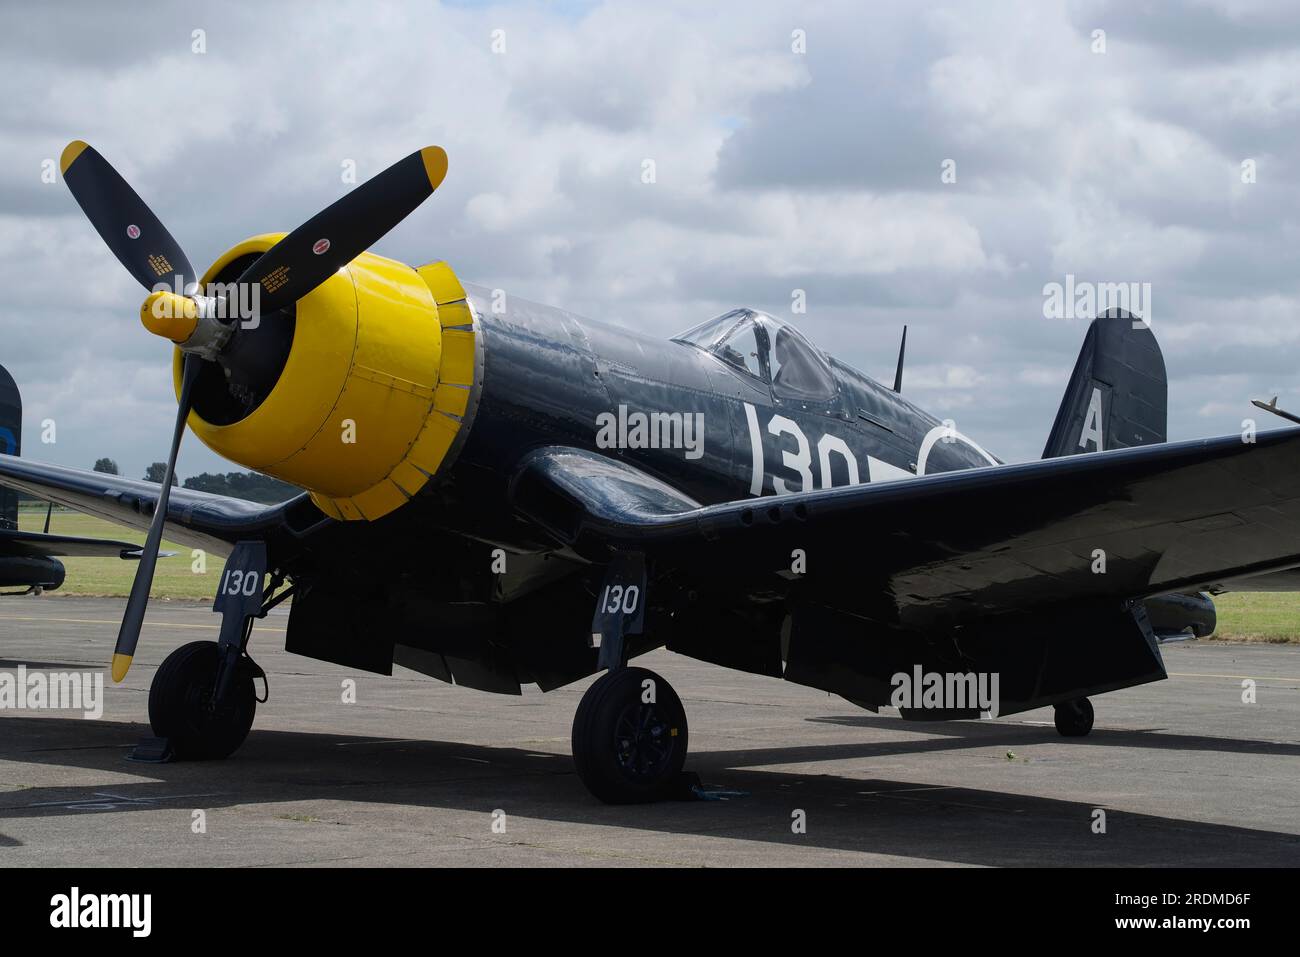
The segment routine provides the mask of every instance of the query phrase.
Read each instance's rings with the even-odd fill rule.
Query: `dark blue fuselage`
[[[890,389],[836,360],[826,363],[833,380],[820,395],[783,395],[764,364],[753,375],[718,353],[687,342],[660,339],[573,315],[563,310],[513,298],[495,307],[490,291],[468,287],[480,320],[484,365],[481,392],[468,439],[455,468],[458,484],[476,494],[505,494],[511,474],[527,450],[548,445],[569,445],[619,458],[667,482],[703,504],[874,481],[886,481],[987,465],[995,460],[969,440]]]

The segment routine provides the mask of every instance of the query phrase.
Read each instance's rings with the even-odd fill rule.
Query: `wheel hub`
[[[198,730],[229,719],[235,713],[235,707],[230,701],[219,705],[215,698],[215,680],[191,685],[186,689],[185,698],[186,709],[193,727]]]
[[[620,766],[626,771],[637,776],[652,776],[661,772],[671,759],[673,743],[670,727],[656,711],[653,705],[633,704],[624,709],[616,725],[617,760]]]

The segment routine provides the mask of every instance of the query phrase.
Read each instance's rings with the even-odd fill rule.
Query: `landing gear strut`
[[[681,781],[688,743],[686,714],[678,696],[667,680],[646,669],[627,666],[628,645],[624,637],[642,633],[648,578],[644,556],[636,552],[618,553],[609,563],[592,620],[592,645],[599,648],[597,668],[609,670],[586,691],[576,712],[572,733],[572,751],[579,777],[594,796],[607,803],[620,804],[648,802],[666,798]]]
[[[572,730],[572,750],[579,777],[594,796],[609,804],[640,803],[664,799],[681,775],[688,748],[688,730],[685,712],[678,695],[665,679],[640,667],[623,667],[606,673],[587,690],[577,710]]]
[[[267,561],[265,542],[238,542],[223,570],[213,610],[223,616],[219,642],[199,641],[180,646],[163,661],[150,686],[149,715],[154,738],[141,743],[135,754],[136,760],[163,761],[174,759],[203,760],[222,759],[233,753],[247,737],[256,712],[255,679],[266,680],[265,672],[246,654],[254,618],[261,617],[289,593],[274,594],[284,578],[278,571],[263,591]]]
[[[1094,710],[1089,698],[1080,698],[1072,701],[1063,702],[1054,706],[1055,725],[1059,733],[1064,737],[1086,736],[1092,729],[1094,718]]]

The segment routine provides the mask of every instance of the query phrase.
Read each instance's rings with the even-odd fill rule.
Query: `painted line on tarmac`
[[[1237,675],[1225,674],[1197,673],[1184,673],[1168,672],[1169,677],[1191,677],[1222,678],[1240,680],[1273,681],[1300,681],[1300,677],[1288,676]]]
[[[116,619],[105,620],[93,619],[53,618],[34,616],[6,616],[0,615],[0,620],[34,622],[38,622],[121,625],[121,621]],[[146,620],[143,625],[155,627],[220,630],[220,624],[204,624],[155,621],[151,622]],[[263,631],[283,632],[287,629],[262,626],[256,630]]]

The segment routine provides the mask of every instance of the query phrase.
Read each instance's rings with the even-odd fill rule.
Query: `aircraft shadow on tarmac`
[[[80,671],[86,669],[86,662],[62,662],[42,661],[26,659],[6,659],[0,658],[0,670],[13,670],[21,666],[25,667],[30,671],[42,670],[59,671]]]
[[[1154,749],[1164,751],[1192,751],[1300,757],[1300,744],[1284,742],[1171,733],[1161,728],[1137,729],[1109,729],[1096,727],[1085,737],[1070,740],[1070,747],[1093,746]],[[876,755],[917,753],[983,745],[1032,745],[1057,740],[1052,729],[1032,726],[1021,728],[995,722],[910,722],[906,729],[939,736],[928,740],[874,744],[873,750]],[[809,717],[810,722],[893,731],[900,730],[900,718],[848,715]]]
[[[394,741],[335,734],[255,730],[239,753],[227,761],[155,765],[130,763],[124,756],[147,729],[142,724],[57,718],[22,718],[7,720],[0,756],[6,760],[140,774],[142,782],[51,788],[24,788],[0,794],[0,823],[37,817],[172,808],[188,816],[191,807],[215,808],[317,800],[368,802],[419,808],[490,812],[499,807],[518,818],[787,845],[892,855],[914,861],[988,865],[1162,865],[1293,866],[1300,851],[1300,837],[1294,834],[1134,813],[1107,807],[1107,834],[1092,834],[1093,803],[888,778],[757,770],[764,765],[874,759],[950,748],[1027,745],[1044,741],[1043,729],[972,723],[941,725],[944,738],[906,742],[810,745],[790,748],[693,752],[687,764],[707,782],[750,793],[736,800],[613,807],[596,803],[578,781],[569,756],[512,748],[417,740]],[[1300,746],[1138,732],[1102,732],[1101,744],[1300,755]],[[796,835],[790,830],[793,809],[807,812],[807,833]],[[0,835],[0,865],[3,848],[18,842]]]

